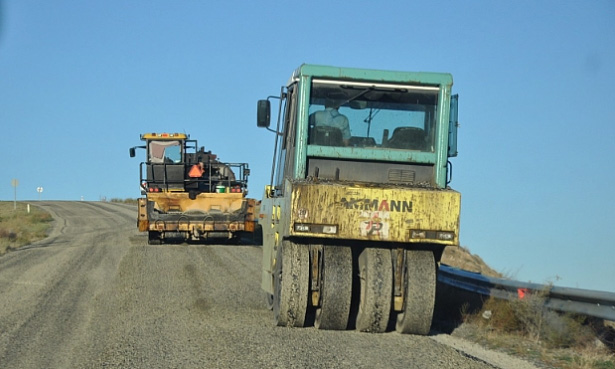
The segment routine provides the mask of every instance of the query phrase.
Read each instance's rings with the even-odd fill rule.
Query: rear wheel
[[[307,245],[301,245],[288,241],[284,241],[281,248],[278,253],[278,257],[276,261],[276,269],[274,275],[274,296],[273,307],[275,320],[278,326],[304,327],[308,301],[309,285],[309,251]]]
[[[436,280],[436,268],[434,256],[431,251],[413,250],[405,250],[405,256],[404,303],[402,312],[397,315],[396,330],[401,333],[405,333],[423,335],[427,335],[430,329],[432,320],[435,300]]]
[[[282,247],[278,246],[276,254],[275,263],[273,274],[273,283],[274,291],[272,296],[271,294],[271,309],[274,314],[274,319],[277,325],[281,325],[279,316],[280,314],[281,283],[282,273]]]
[[[320,306],[316,311],[314,326],[319,329],[336,330],[343,330],[347,328],[350,310],[352,290],[352,253],[350,247],[338,246],[324,246],[322,256],[320,302]]]
[[[273,310],[274,306],[274,295],[269,293],[265,293],[264,299],[265,297],[265,303],[268,310]]]
[[[360,255],[358,260],[360,285],[360,298],[356,326],[357,330],[361,331],[378,333],[385,332],[388,324],[391,308],[393,279],[392,272],[391,251],[387,249],[367,248]]]
[[[159,232],[153,231],[149,231],[148,234],[148,244],[153,245],[160,245],[162,242],[161,237],[161,233]]]

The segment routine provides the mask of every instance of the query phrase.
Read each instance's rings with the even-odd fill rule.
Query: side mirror
[[[458,119],[458,95],[452,95],[451,98],[449,118],[449,126],[448,149],[448,157],[456,157],[458,153],[457,146],[457,131],[459,126]]]
[[[130,157],[134,157],[136,156],[136,152],[134,151],[136,151],[134,147],[130,148],[129,151]]]
[[[257,106],[257,126],[263,128],[268,128],[270,125],[270,100],[259,100]]]

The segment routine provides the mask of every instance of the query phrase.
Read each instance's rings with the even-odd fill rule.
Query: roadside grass
[[[27,212],[28,203],[18,202],[15,210],[14,207],[14,202],[0,202],[0,256],[12,249],[16,249],[46,237],[51,226],[53,219],[51,215],[35,206],[30,205],[30,213]]]
[[[129,198],[123,199],[117,198],[113,198],[109,201],[115,203],[119,203],[135,205],[138,203],[138,199],[134,198]]]
[[[545,294],[527,295],[521,299],[510,301],[491,298],[487,299],[480,310],[475,312],[462,312],[463,325],[459,335],[489,348],[525,358],[532,362],[539,362],[553,367],[569,369],[615,369],[615,353],[613,335],[615,331],[613,323],[578,315],[558,313],[544,308]]]

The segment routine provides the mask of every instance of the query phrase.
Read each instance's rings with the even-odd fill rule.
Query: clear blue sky
[[[459,157],[453,159],[454,171],[452,187],[462,192],[461,243],[498,270],[520,280],[615,292],[615,202],[612,187],[615,183],[615,1],[578,1],[330,1],[290,2],[276,1],[147,1],[9,0],[0,3],[0,125],[4,133],[0,152],[4,158],[0,179],[0,200],[13,200],[12,178],[19,179],[18,200],[38,199],[36,188],[42,186],[44,200],[67,200],[138,197],[138,158],[129,158],[128,148],[140,144],[139,135],[144,132],[185,131],[227,162],[248,162],[251,168],[250,196],[259,198],[270,175],[273,135],[256,127],[256,100],[277,93],[295,68],[304,63],[397,70],[448,72],[454,74],[454,91],[460,95]]]

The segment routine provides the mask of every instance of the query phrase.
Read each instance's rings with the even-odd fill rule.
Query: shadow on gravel
[[[436,298],[434,312],[434,319],[432,325],[432,330],[436,330],[445,333],[450,334],[462,324],[463,315],[468,314],[472,314],[478,312],[482,309],[484,302],[483,298],[478,295],[456,289],[438,281],[436,292]]]
[[[258,246],[262,246],[263,239],[262,228],[259,224],[256,224],[255,231],[253,232],[245,232],[240,235],[240,244],[245,245]]]

